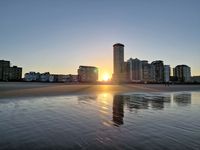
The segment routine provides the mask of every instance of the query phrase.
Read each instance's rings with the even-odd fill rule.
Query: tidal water
[[[112,95],[108,93],[104,93],[97,95],[85,95],[67,96],[47,97],[27,98],[5,99],[0,99],[0,150],[27,150],[82,149],[99,150],[97,149],[135,150],[162,150],[200,150],[200,92],[178,92],[176,93],[131,93]]]

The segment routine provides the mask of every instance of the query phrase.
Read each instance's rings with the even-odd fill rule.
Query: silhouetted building
[[[151,64],[148,63],[148,61],[144,60],[140,62],[142,62],[142,74],[143,80],[142,78],[143,82],[155,82],[155,66]]]
[[[161,83],[164,82],[164,66],[163,61],[159,60],[155,61],[154,61],[150,64],[154,65],[155,69],[155,80],[157,83]]]
[[[78,77],[80,82],[97,82],[98,78],[98,68],[93,66],[79,66],[78,73]]]
[[[9,75],[10,61],[0,60],[0,81],[8,81],[9,79]]]
[[[168,65],[164,65],[164,82],[169,82],[170,80],[170,66]]]
[[[162,83],[164,82],[175,81],[177,77],[178,82],[179,81],[186,82],[190,81],[191,73],[190,74],[190,69],[188,66],[184,65],[180,65],[175,68],[175,77],[170,77],[171,71],[170,72],[171,69],[169,65],[164,65],[163,61],[162,60],[158,60],[154,61],[150,64],[145,60],[134,59],[130,58],[126,63],[124,60],[124,45],[120,43],[117,43],[113,45],[113,70],[112,81],[116,83],[131,82],[141,82],[148,83],[146,82],[153,83]]]
[[[174,68],[173,72],[174,70],[174,76],[177,77],[178,81],[181,82],[189,82],[191,79],[191,70],[189,66],[185,65],[178,65]]]
[[[114,53],[113,57],[114,63],[113,61],[114,67],[114,74],[118,74],[123,72],[124,55],[124,45],[119,43],[115,44],[113,46],[113,55]]]
[[[22,74],[22,68],[21,67],[13,66],[14,67],[10,67],[9,70],[9,81],[17,81],[21,80]]]
[[[135,82],[141,82],[143,78],[142,69],[142,62],[138,59],[137,58],[135,59],[130,58],[128,61],[129,65],[129,67],[130,67],[128,72],[130,81]]]
[[[0,81],[16,81],[21,80],[22,74],[22,68],[16,66],[10,67],[10,61],[0,60]]]
[[[119,43],[117,43],[113,45],[113,70],[114,68],[113,73],[112,80],[115,82],[127,82],[127,62],[124,62],[124,45]]]

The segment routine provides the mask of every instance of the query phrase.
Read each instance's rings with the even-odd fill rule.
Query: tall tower
[[[113,57],[114,71],[113,69],[114,74],[118,74],[123,72],[124,56],[124,45],[119,43],[117,43],[113,45]]]
[[[120,43],[117,43],[113,45],[113,81],[116,82],[122,82],[126,81],[126,77],[125,73],[126,73],[124,58],[124,45]]]

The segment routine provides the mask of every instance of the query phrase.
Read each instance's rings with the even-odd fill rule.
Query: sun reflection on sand
[[[107,92],[102,92],[102,93],[98,95],[98,99],[97,99],[99,106],[99,115],[102,119],[102,122],[101,123],[106,126],[111,126],[112,124],[111,117],[113,117],[109,114],[111,114],[111,109],[113,97],[113,95]],[[109,118],[111,119],[108,119]]]

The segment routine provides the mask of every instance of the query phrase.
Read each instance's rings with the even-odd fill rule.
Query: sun
[[[103,76],[103,81],[109,81],[110,79],[110,75],[108,73],[104,73]]]

